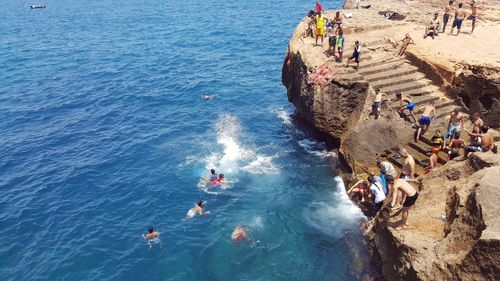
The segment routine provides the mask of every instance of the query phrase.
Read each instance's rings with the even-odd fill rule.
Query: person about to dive
[[[196,216],[196,214],[201,215],[209,214],[211,212],[207,211],[204,211],[202,206],[206,204],[206,201],[199,201],[195,203],[194,207],[189,210],[186,215],[186,218],[190,219]]]

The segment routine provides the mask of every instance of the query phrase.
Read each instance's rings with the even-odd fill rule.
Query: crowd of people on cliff
[[[463,3],[459,2],[455,8],[454,4],[454,0],[450,0],[444,8],[443,16],[443,20],[442,25],[438,18],[440,14],[436,12],[433,17],[428,23],[425,28],[423,39],[430,35],[433,40],[439,33],[445,33],[446,28],[451,16],[454,16],[451,28],[450,35],[453,35],[455,27],[457,29],[457,33],[454,35],[458,36],[461,30],[463,22],[466,18],[471,20],[471,30],[470,34],[472,34],[475,28],[475,24],[477,19],[477,3],[473,0],[468,3],[471,9],[471,13],[467,18],[467,13],[463,7]]]

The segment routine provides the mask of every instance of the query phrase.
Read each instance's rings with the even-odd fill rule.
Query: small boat
[[[43,4],[39,4],[37,5],[32,5],[30,6],[32,10],[33,9],[41,9],[46,7],[47,6]]]

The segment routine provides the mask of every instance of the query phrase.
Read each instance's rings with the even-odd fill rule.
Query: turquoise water
[[[220,1],[68,1],[46,1],[47,9],[31,10],[29,1],[6,1],[0,11],[0,198],[0,276],[5,280],[357,280],[360,272],[359,261],[365,258],[357,228],[362,216],[346,197],[330,166],[336,159],[335,153],[305,130],[297,127],[281,81],[281,68],[288,41],[297,23],[315,3],[302,1],[250,1],[241,3]],[[234,183],[222,188],[203,190],[197,183],[213,166]],[[183,219],[196,200],[207,200],[211,214],[189,220]],[[237,245],[230,241],[232,227],[244,224],[254,241]],[[156,244],[150,249],[141,237],[150,224],[160,231],[163,248]],[[204,102],[199,96],[205,92],[215,97]],[[338,6],[337,2],[325,4],[326,8]]]

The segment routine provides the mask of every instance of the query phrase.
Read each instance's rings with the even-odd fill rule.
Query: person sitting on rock
[[[437,154],[432,151],[433,150],[428,150],[427,152],[426,150],[426,154],[429,158],[428,159],[428,166],[424,168],[424,173],[427,174],[434,170],[438,162],[438,158]]]
[[[452,160],[460,156],[461,155],[459,151],[459,149],[464,149],[466,146],[466,144],[464,140],[460,139],[454,137],[450,142],[448,146],[447,147],[448,161]]]
[[[399,92],[396,93],[396,97],[400,102],[400,106],[399,111],[401,116],[404,117],[406,116],[405,111],[406,110],[408,110],[411,117],[412,117],[413,121],[413,123],[417,123],[417,120],[415,115],[414,114],[414,108],[416,104],[417,103],[412,102],[411,98],[402,96],[403,95]]]
[[[407,196],[403,203],[402,216],[400,228],[405,230],[409,225],[407,221],[409,214],[409,210],[415,203],[418,198],[419,193],[417,191],[407,180],[399,179],[395,180],[391,177],[392,178],[388,178],[388,182],[394,185],[394,190],[392,195],[391,208],[397,207],[396,204],[397,197],[402,198],[402,194],[403,195]]]
[[[403,42],[400,50],[398,54],[398,56],[402,56],[406,50],[408,46],[408,45],[412,44],[416,44],[415,43],[408,33],[406,33],[404,38],[401,41]]]
[[[354,184],[347,192],[348,196],[352,195],[350,194],[359,195],[361,198],[361,203],[363,203],[366,201],[365,198],[369,193],[370,186],[366,180],[360,180]]]
[[[438,18],[438,13],[435,13],[433,18],[428,24],[425,29],[425,32],[423,38],[425,39],[429,34],[434,40],[434,37],[438,35],[438,30],[440,26],[440,22]]]
[[[383,185],[375,180],[373,175],[370,174],[370,175],[367,180],[371,183],[369,189],[373,199],[375,213],[376,213],[381,209],[383,204],[386,197],[386,193],[384,192]]]
[[[484,127],[484,122],[480,116],[477,112],[473,114],[472,117],[471,121],[473,126],[473,130],[475,128],[480,129],[483,125]]]
[[[442,149],[444,145],[444,138],[441,132],[441,128],[440,130],[439,128],[435,130],[435,134],[431,137],[432,149],[432,153],[438,154]]]
[[[468,132],[470,131],[464,129],[465,133],[466,131],[472,139],[471,145],[465,147],[465,152],[467,153],[463,156],[468,157],[469,153],[476,152],[486,152],[493,148],[493,140],[492,136],[488,133],[489,127],[487,126],[482,126],[481,129],[481,133],[478,132],[477,129],[472,132]]]

